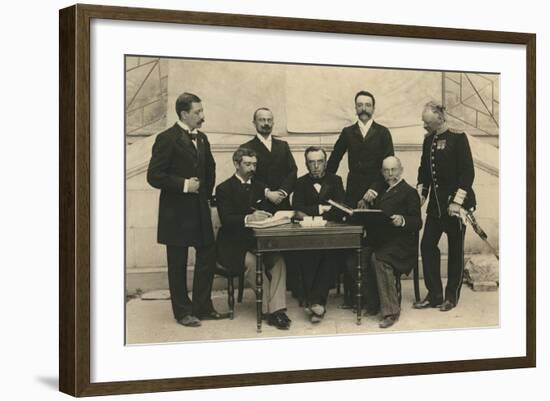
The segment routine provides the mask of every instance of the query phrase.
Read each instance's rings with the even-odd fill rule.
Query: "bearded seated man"
[[[327,157],[326,153],[322,148],[312,146],[307,148],[305,152],[306,166],[309,172],[298,179],[295,188],[292,203],[298,217],[315,216],[322,216],[325,220],[341,221],[343,216],[341,212],[328,204],[328,200],[343,202],[345,195],[342,180],[338,175],[326,173],[326,167]],[[303,294],[306,310],[312,323],[320,323],[325,315],[328,295],[331,284],[334,280],[339,262],[342,258],[342,251],[334,250],[293,251],[293,259],[300,270],[302,277]]]
[[[399,159],[393,155],[384,159],[382,166],[382,173],[387,187],[375,200],[372,209],[381,209],[388,218],[388,222],[374,227],[367,227],[365,258],[367,268],[366,275],[366,305],[368,314],[373,314],[379,312],[381,317],[380,328],[388,328],[398,321],[401,309],[400,305],[399,282],[401,274],[409,274],[418,259],[418,233],[422,225],[419,196],[416,190],[402,179],[403,168]]]

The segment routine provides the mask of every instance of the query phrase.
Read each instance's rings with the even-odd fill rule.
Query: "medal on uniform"
[[[438,150],[442,150],[445,149],[446,145],[446,139],[439,139],[441,140],[437,140],[437,144],[436,147]]]

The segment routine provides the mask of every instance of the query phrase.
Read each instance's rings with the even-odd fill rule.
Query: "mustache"
[[[362,112],[358,113],[358,116],[364,116],[371,117],[372,115],[372,114],[366,111],[360,111]]]

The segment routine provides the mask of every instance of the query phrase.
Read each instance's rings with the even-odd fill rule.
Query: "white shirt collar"
[[[251,180],[250,178],[246,181],[236,173],[234,174],[237,179],[243,184],[251,184]]]
[[[180,127],[190,133],[192,133],[194,134],[198,132],[196,128],[192,130],[190,128],[186,123],[180,120],[178,120],[177,123]]]
[[[373,120],[371,117],[367,122],[365,125],[359,118],[357,121],[359,127],[364,138],[366,136],[371,126],[372,126]]]
[[[257,133],[256,135],[257,137],[266,148],[270,151],[271,151],[272,147],[272,135],[270,134],[267,138],[267,139],[262,136],[261,134]]]
[[[403,182],[403,177],[401,177],[396,183],[392,185],[387,188],[386,192],[388,192],[393,188],[398,185],[402,180]]]

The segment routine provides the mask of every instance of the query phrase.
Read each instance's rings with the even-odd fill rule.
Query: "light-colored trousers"
[[[286,266],[283,256],[279,253],[267,253],[262,255],[263,265],[263,288],[262,313],[272,313],[282,309],[286,308]],[[254,289],[256,288],[256,256],[248,251],[245,256],[246,278],[250,286]],[[269,279],[266,274],[266,270],[270,277]]]

